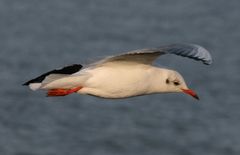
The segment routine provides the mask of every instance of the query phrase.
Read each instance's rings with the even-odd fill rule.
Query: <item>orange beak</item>
[[[199,98],[195,92],[193,90],[189,89],[182,89],[183,92],[193,97],[198,100],[199,100]]]

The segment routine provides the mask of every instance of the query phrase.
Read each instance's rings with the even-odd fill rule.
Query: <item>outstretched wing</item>
[[[173,45],[162,46],[158,48],[148,49],[143,49],[131,51],[128,53],[116,56],[108,57],[97,63],[102,64],[110,62],[115,62],[119,61],[132,62],[146,64],[152,64],[154,60],[155,60],[161,55],[168,54],[172,54],[179,55],[181,56],[190,58],[198,61],[202,61],[204,64],[209,65],[212,63],[212,59],[210,53],[204,48],[198,45],[192,44],[171,44]]]

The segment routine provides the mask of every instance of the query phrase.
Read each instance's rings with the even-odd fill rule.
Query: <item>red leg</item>
[[[56,96],[65,96],[76,92],[80,90],[82,87],[75,87],[77,88],[67,89],[60,89],[62,88],[56,89],[52,89],[48,90],[47,96],[49,97]]]

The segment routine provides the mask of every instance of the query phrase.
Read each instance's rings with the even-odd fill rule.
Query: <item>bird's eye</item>
[[[169,79],[166,79],[166,83],[169,84],[170,83]]]
[[[177,81],[175,81],[173,82],[175,86],[177,86],[181,84]]]

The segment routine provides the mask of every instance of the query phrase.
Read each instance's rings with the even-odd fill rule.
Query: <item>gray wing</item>
[[[212,63],[212,59],[210,53],[204,48],[198,45],[192,44],[172,44],[170,45],[162,46],[158,48],[148,49],[144,49],[132,51],[129,52],[121,55],[116,56],[108,57],[99,62],[97,62],[101,64],[111,62],[130,62],[134,63],[151,64],[158,58],[158,56],[166,54],[172,54],[179,55],[181,56],[190,58],[198,61],[202,61],[204,64],[209,65]]]
[[[181,56],[190,58],[198,61],[202,61],[204,64],[209,65],[212,63],[212,58],[210,54],[206,49],[201,46],[193,44],[171,44],[173,45],[164,46],[159,48],[159,50],[164,52],[166,54],[174,54],[179,55]]]

